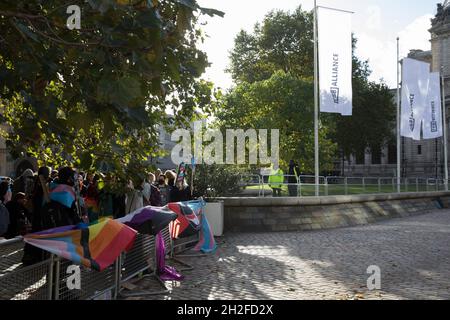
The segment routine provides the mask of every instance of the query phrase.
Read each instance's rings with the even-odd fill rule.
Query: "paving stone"
[[[259,300],[399,300],[450,299],[450,210],[433,210],[432,212],[399,219],[392,219],[365,226],[307,232],[282,232],[294,227],[289,225],[271,226],[280,229],[275,233],[228,233],[218,240],[220,249],[215,254],[200,258],[182,258],[196,268],[192,271],[182,272],[185,276],[185,280],[171,287],[172,293],[167,295],[145,296],[129,299],[182,300],[190,299]],[[381,270],[381,290],[369,291],[366,286],[368,277],[367,268],[372,265],[378,265]],[[136,283],[139,292],[146,286],[158,286],[153,282],[144,281]],[[314,223],[301,225],[302,230],[312,229],[323,226]],[[324,219],[325,226],[330,220]],[[341,221],[342,226],[349,222]]]

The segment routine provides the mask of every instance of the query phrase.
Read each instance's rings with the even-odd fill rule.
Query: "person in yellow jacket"
[[[284,173],[283,171],[280,167],[277,171],[272,169],[272,173],[269,177],[269,186],[273,191],[274,198],[275,197],[281,197],[281,194],[282,188],[284,184]]]

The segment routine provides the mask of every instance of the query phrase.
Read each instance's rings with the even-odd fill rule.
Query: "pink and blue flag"
[[[207,253],[211,253],[216,251],[217,247],[213,233],[206,216],[204,210],[206,206],[206,202],[202,199],[199,200],[187,202],[188,207],[191,208],[195,215],[200,221],[199,241],[193,250],[200,251]]]
[[[68,208],[71,208],[76,198],[74,189],[70,186],[62,184],[52,184],[50,187],[50,199],[59,203],[63,205]]]

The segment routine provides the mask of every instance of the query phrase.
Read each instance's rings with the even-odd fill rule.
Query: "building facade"
[[[6,147],[6,144],[3,138],[0,137],[0,176],[3,176],[12,177],[16,174],[14,172],[15,170],[15,162],[10,155]],[[5,126],[1,126],[2,128],[0,129],[5,130]]]

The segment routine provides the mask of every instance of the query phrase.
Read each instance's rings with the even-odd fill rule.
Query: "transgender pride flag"
[[[73,188],[73,187],[67,185],[61,184],[51,184],[50,189],[50,199],[59,203],[63,205],[68,208],[71,208],[76,198],[75,192]]]
[[[217,247],[213,233],[206,216],[204,213],[204,209],[206,205],[205,201],[202,199],[198,201],[191,201],[186,204],[197,214],[200,219],[201,228],[199,234],[200,240],[194,248],[195,251],[201,251],[205,253],[211,253],[216,251]]]

